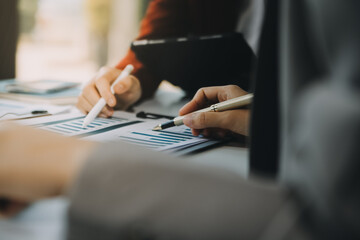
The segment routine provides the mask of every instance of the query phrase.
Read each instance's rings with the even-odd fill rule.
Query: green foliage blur
[[[30,34],[34,28],[36,23],[36,13],[38,9],[38,4],[39,0],[19,0],[18,5],[19,17],[20,33]]]
[[[111,18],[111,12],[112,0],[86,0],[85,3],[85,10],[87,17],[87,18],[89,25],[90,31],[95,34],[102,36],[106,36],[109,30]]]

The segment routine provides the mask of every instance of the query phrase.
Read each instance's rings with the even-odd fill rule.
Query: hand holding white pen
[[[91,110],[85,118],[82,127],[84,128],[94,120],[105,106],[106,104],[106,102],[104,98],[100,98],[100,99],[97,103]],[[125,68],[111,86],[111,93],[114,94],[114,86],[120,81],[130,75],[134,68],[131,64],[130,64],[125,67]]]

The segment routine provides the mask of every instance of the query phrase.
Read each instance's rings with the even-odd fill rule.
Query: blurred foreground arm
[[[262,236],[277,213],[289,199],[286,192],[270,183],[262,182],[248,182],[238,175],[231,172],[216,168],[208,168],[193,164],[189,161],[154,152],[124,143],[114,143],[101,146],[88,160],[70,193],[71,201],[69,216],[69,230],[68,239],[192,239],[257,239]]]
[[[53,133],[37,130],[31,128],[8,123],[0,123],[0,198],[5,198],[10,202],[8,206],[10,209],[14,206],[23,206],[36,200],[63,194],[71,184],[78,170],[91,152],[94,143],[76,140],[72,138],[66,138]],[[11,210],[4,209],[0,214],[10,214],[15,213]]]
[[[82,141],[35,129],[11,124],[2,124],[0,134],[0,197],[8,199],[18,206],[40,199],[70,193],[71,204],[69,216],[68,239],[114,239],[127,238],[192,239],[253,239],[262,235],[276,214],[288,200],[288,196],[282,190],[271,184],[249,183],[236,174],[218,169],[209,169],[162,154],[153,152],[125,143],[110,143],[97,146],[93,143]],[[263,197],[267,198],[267,204],[263,204]]]

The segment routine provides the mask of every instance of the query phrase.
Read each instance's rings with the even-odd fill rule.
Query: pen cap
[[[124,69],[123,71],[125,71],[129,74],[130,73],[134,70],[134,66],[132,64],[128,64]]]

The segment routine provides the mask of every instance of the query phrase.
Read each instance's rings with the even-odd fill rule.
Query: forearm
[[[0,151],[1,155],[0,160],[0,197],[4,197],[15,201],[30,202],[44,198],[60,195],[64,193],[72,183],[74,178],[78,173],[84,162],[92,152],[92,148],[96,143],[89,142],[67,137],[61,136],[57,134],[25,126],[17,125],[13,123],[0,123]]]

